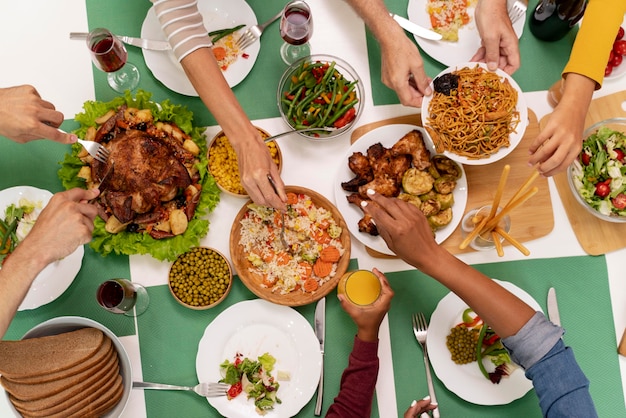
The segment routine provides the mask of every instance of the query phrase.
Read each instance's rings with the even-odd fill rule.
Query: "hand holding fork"
[[[428,324],[423,313],[421,312],[412,315],[413,331],[417,341],[422,348],[426,375],[430,399],[432,404],[436,404],[437,402],[431,375],[430,366],[426,343]],[[432,410],[433,418],[439,418],[440,416],[438,407]]]

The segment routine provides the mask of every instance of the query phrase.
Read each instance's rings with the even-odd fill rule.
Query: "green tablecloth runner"
[[[568,330],[565,341],[573,346],[578,360],[591,382],[591,391],[601,416],[611,417],[624,410],[605,262],[604,257],[584,257],[523,261],[482,265],[476,267],[490,276],[513,282],[533,296],[545,310],[546,291],[551,285],[557,288],[563,324]],[[223,305],[206,311],[191,311],[175,302],[166,286],[150,287],[151,308],[138,319],[143,374],[145,380],[193,385],[197,382],[195,364],[198,344],[207,325],[227,307],[243,300],[254,299],[254,295],[236,278],[231,292]],[[439,300],[447,293],[447,289],[415,270],[388,274],[395,295],[390,313],[390,323],[396,391],[398,403],[398,413],[401,417],[411,401],[428,394],[420,350],[411,331],[410,313],[421,310],[430,316]],[[346,365],[355,332],[354,324],[341,308],[334,291],[327,296],[327,336],[325,350],[325,384],[324,413],[338,392],[341,374]],[[536,396],[532,391],[521,399],[509,405],[485,407],[467,403],[449,391],[436,379],[436,388],[442,416],[465,417],[541,416]],[[219,417],[218,413],[204,400],[191,393],[149,391],[145,393],[148,416],[152,418],[177,416],[194,417]],[[314,304],[295,308],[313,324]],[[312,417],[315,401],[314,397],[297,416]],[[378,417],[376,406],[373,416]]]
[[[276,100],[276,92],[280,76],[286,67],[279,55],[279,49],[282,42],[276,23],[263,34],[260,52],[253,69],[243,82],[232,88],[249,118],[253,120],[279,116]],[[522,66],[513,76],[523,91],[547,90],[560,76],[561,71],[567,61],[576,31],[571,31],[566,37],[557,42],[544,42],[536,39],[526,27],[520,41]],[[105,27],[116,33],[132,36],[140,36],[142,23],[151,4],[148,0],[137,1],[115,0],[102,1],[98,0],[87,0],[89,28]],[[168,89],[160,82],[154,78],[144,62],[142,53],[138,48],[128,47],[129,56],[128,60],[137,66],[141,74],[140,88],[152,92],[154,100],[159,101],[169,98],[174,102],[186,105],[194,112],[197,124],[201,126],[216,125],[215,120],[198,98],[181,95]],[[380,51],[377,43],[368,31],[367,36],[367,43],[372,84],[373,104],[378,105],[399,103],[395,92],[382,85],[380,73]],[[285,1],[279,0],[250,0],[246,1],[254,11],[259,22],[265,21],[284,5]],[[107,84],[105,74],[93,67],[97,100],[109,100],[117,95]],[[446,67],[423,53],[423,57],[427,74],[433,78]],[[408,0],[385,0],[390,10],[403,16],[407,15]],[[85,59],[89,59],[88,51],[85,51]]]

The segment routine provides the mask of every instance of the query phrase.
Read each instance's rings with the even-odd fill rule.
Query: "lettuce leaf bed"
[[[83,106],[84,112],[76,115],[75,119],[81,126],[73,132],[80,138],[84,138],[88,127],[97,125],[95,119],[109,111],[123,105],[140,109],[151,109],[155,121],[174,122],[181,130],[190,135],[200,149],[198,169],[200,174],[201,196],[193,218],[189,222],[187,230],[183,234],[170,238],[156,240],[146,233],[128,232],[124,231],[117,234],[108,233],[105,229],[105,221],[96,216],[92,240],[89,246],[104,257],[111,253],[128,255],[137,254],[148,254],[161,261],[166,260],[173,261],[179,255],[198,245],[201,238],[207,234],[209,229],[209,221],[203,218],[215,209],[220,200],[220,191],[214,179],[208,170],[207,145],[203,128],[193,126],[193,113],[183,106],[173,104],[166,100],[158,104],[150,100],[151,93],[139,89],[134,97],[127,91],[123,97],[118,97],[108,102],[88,101]],[[61,166],[57,173],[65,189],[77,187],[86,188],[86,182],[77,176],[81,167],[85,165],[77,156],[82,149],[80,144],[72,144],[72,153],[66,154],[63,161],[59,162]]]

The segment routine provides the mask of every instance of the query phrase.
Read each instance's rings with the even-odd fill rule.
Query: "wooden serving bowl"
[[[224,131],[221,131],[215,135],[209,143],[207,155],[207,158],[209,162],[209,171],[215,178],[218,188],[223,192],[229,195],[242,198],[247,198],[249,197],[247,193],[241,193],[234,190],[230,189],[220,182],[211,170],[211,153],[216,142],[220,138],[225,136]],[[276,147],[278,164],[279,173],[282,171],[283,159],[281,150],[277,142],[273,140],[272,144]],[[263,139],[269,138],[271,135],[266,131],[258,127],[256,127]],[[235,171],[238,176],[238,167],[230,167],[230,169]]]
[[[314,204],[319,207],[323,207],[331,212],[338,226],[342,228],[340,239],[345,251],[339,261],[335,276],[323,284],[313,293],[307,293],[297,290],[284,295],[262,286],[262,277],[250,271],[251,265],[239,242],[241,234],[241,221],[248,210],[248,206],[252,201],[246,202],[236,216],[231,229],[229,246],[232,263],[240,279],[249,290],[261,298],[280,305],[291,306],[302,306],[315,302],[330,293],[336,286],[342,275],[347,271],[350,261],[351,239],[347,225],[342,215],[330,201],[320,194],[307,188],[296,186],[285,186],[286,192],[292,192],[309,196]]]

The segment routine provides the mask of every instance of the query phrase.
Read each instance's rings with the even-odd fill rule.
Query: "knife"
[[[155,40],[151,40],[120,35],[116,35],[116,37],[126,44],[138,47],[144,49],[148,50],[152,50],[163,51],[171,49],[169,42],[165,41]],[[75,40],[83,40],[87,39],[88,33],[76,32],[70,32],[70,39]]]
[[[559,313],[558,306],[555,289],[551,287],[548,292],[547,302],[548,316],[551,322],[559,326],[561,326],[560,314]]]
[[[416,24],[405,18],[393,13],[390,13],[390,16],[404,29],[420,37],[427,39],[434,40],[438,40],[442,39],[442,35],[438,33],[420,26]]]
[[[325,297],[321,298],[316,305],[314,322],[315,326],[315,334],[318,339],[322,356],[322,364],[320,378],[317,393],[317,398],[314,412],[316,416],[320,416],[322,407],[323,393],[324,368],[323,366],[324,344],[325,336]]]

